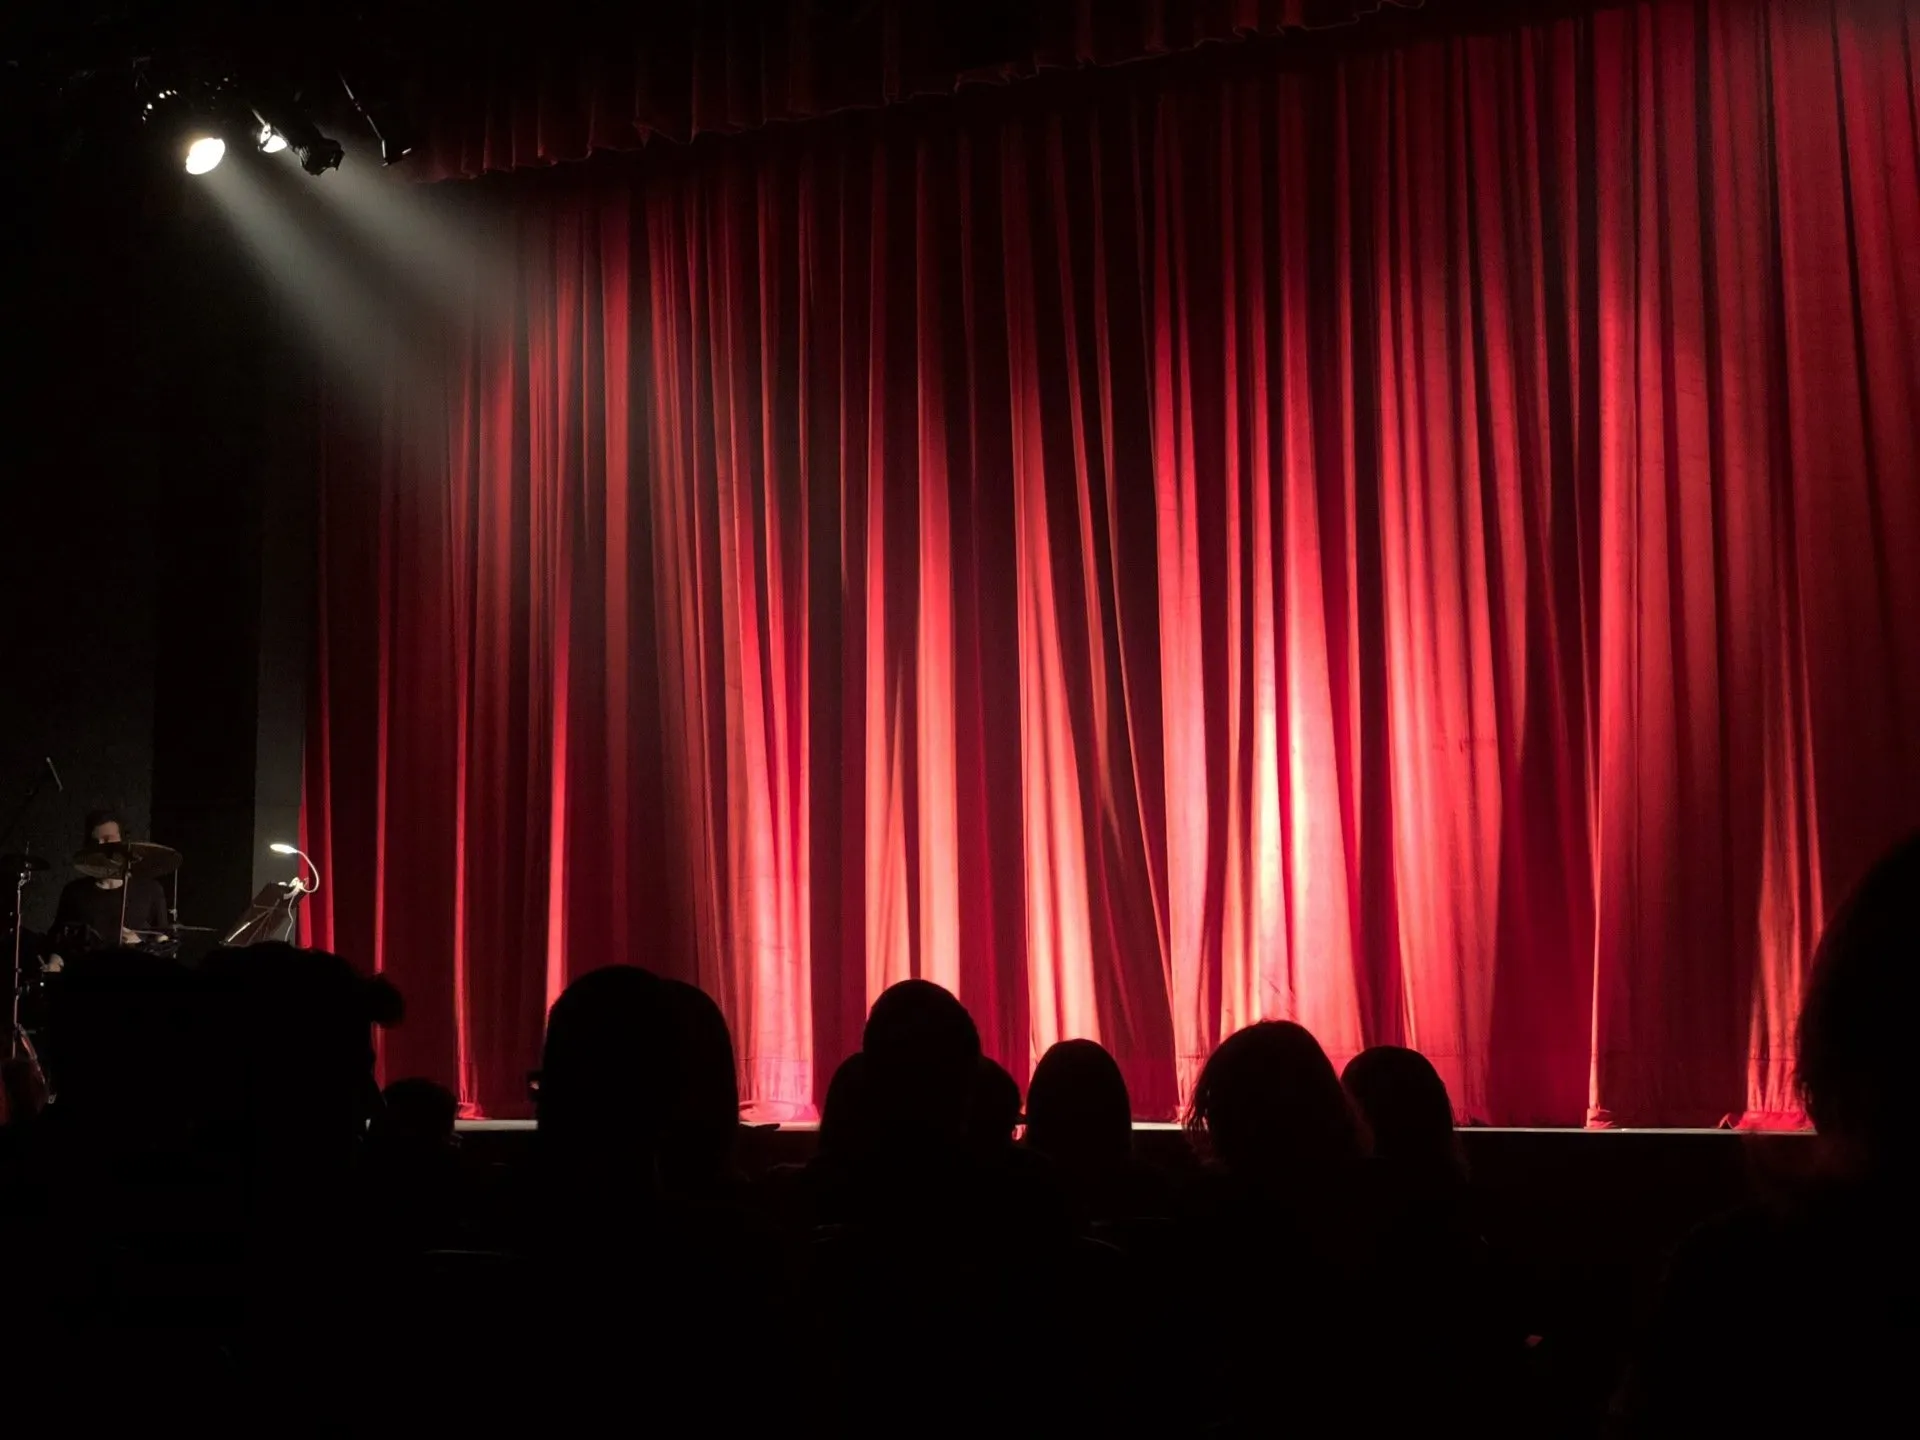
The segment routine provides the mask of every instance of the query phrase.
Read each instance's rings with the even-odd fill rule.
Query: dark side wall
[[[9,802],[0,827],[20,817],[0,848],[63,856],[76,847],[85,810],[96,805],[120,808],[136,836],[151,830],[159,495],[133,441],[145,421],[130,327],[139,288],[129,224],[115,219],[98,186],[78,184],[68,171],[11,180],[5,200],[9,260],[0,270],[0,323],[15,361],[0,410],[0,605],[0,795]],[[44,923],[65,870],[57,865],[28,891],[27,923]],[[43,757],[51,757],[67,788],[57,793],[49,783],[23,815],[16,808],[39,775]]]
[[[285,868],[263,849],[270,838],[295,838],[310,555],[311,444],[303,431],[310,364],[191,180],[139,153],[88,155],[0,177],[0,219],[8,235],[0,277],[0,324],[12,362],[0,393],[0,828],[51,757],[66,790],[46,786],[1,847],[53,855],[56,867],[28,889],[27,924],[45,925],[88,808],[121,808],[132,833],[182,850],[181,919],[216,928],[235,918],[262,875]]]

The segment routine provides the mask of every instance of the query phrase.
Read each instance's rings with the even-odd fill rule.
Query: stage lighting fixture
[[[202,175],[208,173],[220,164],[225,154],[225,143],[220,137],[203,135],[190,140],[185,152],[184,167],[189,175]]]
[[[258,148],[262,153],[271,154],[279,153],[287,148],[287,140],[280,132],[267,125],[261,125],[258,137]]]
[[[382,165],[391,166],[407,156],[416,147],[413,133],[399,113],[389,106],[364,103],[355,92],[345,75],[341,73],[340,78],[343,89],[355,109],[367,123],[369,129],[380,143]]]
[[[339,143],[324,136],[305,146],[295,148],[303,169],[308,174],[317,177],[329,169],[337,169],[344,159],[344,149]]]
[[[141,118],[144,123],[149,125],[162,122],[168,117],[186,107],[186,101],[180,90],[172,87],[156,89],[142,107]]]
[[[201,86],[190,94],[176,87],[159,88],[143,103],[140,119],[145,130],[154,137],[164,151],[190,175],[203,175],[220,165],[225,153],[224,126],[218,86]]]
[[[344,156],[343,146],[326,136],[295,106],[290,104],[273,103],[253,106],[254,118],[262,129],[262,149],[269,149],[264,132],[274,132],[286,148],[290,148],[308,175],[318,176],[339,166]]]
[[[381,138],[383,165],[392,165],[410,153],[414,147],[411,141],[403,139],[397,140],[388,134],[383,134]]]

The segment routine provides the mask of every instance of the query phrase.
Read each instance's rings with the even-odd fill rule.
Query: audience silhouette
[[[975,1083],[967,1126],[968,1141],[983,1158],[992,1159],[1014,1143],[1022,1118],[1020,1088],[1010,1073],[995,1061],[983,1055],[977,1062]]]
[[[0,1261],[39,1313],[5,1347],[40,1382],[9,1418],[49,1406],[60,1430],[190,1425],[199,1433],[589,1430],[641,1412],[666,1430],[797,1426],[821,1434],[1386,1432],[1414,1426],[1523,1436],[1550,1432],[1506,1286],[1499,1282],[1443,1079],[1418,1051],[1380,1045],[1336,1068],[1300,1024],[1264,1020],[1226,1038],[1201,1067],[1185,1123],[1198,1166],[1170,1176],[1137,1160],[1128,1088],[1114,1056],[1088,1039],[1055,1043],[1035,1065],[1024,1107],[1017,1076],[983,1054],[975,1022],[954,995],[922,979],[890,986],[828,1086],[813,1160],[753,1180],[741,1171],[738,1062],[721,1009],[697,987],[624,964],[584,972],[553,1003],[533,1091],[538,1131],[531,1164],[508,1171],[504,1207],[479,1206],[491,1169],[460,1145],[455,1094],[420,1076],[375,1089],[373,1031],[403,1018],[393,987],[324,952],[263,946],[212,954],[197,971],[129,951],[76,958],[50,993],[40,1066],[9,1062],[0,1139]],[[1797,1073],[1823,1162],[1803,1191],[1705,1225],[1679,1251],[1611,1419],[1622,1435],[1903,1430],[1916,1298],[1914,1077],[1900,1028],[1920,997],[1920,835],[1885,856],[1831,919],[1814,959],[1799,1027]],[[1737,1383],[1744,1368],[1777,1354],[1763,1385]],[[397,1348],[369,1343],[373,1317],[402,1337]],[[1177,1355],[1181,1384],[1151,1382]]]
[[[1102,1227],[1104,1235],[1135,1247],[1143,1243],[1143,1221],[1167,1221],[1175,1211],[1166,1177],[1135,1161],[1131,1102],[1123,1074],[1111,1054],[1095,1041],[1076,1039],[1054,1043],[1037,1063],[1027,1092],[1025,1144],[1051,1162],[1077,1222]],[[1167,1244],[1155,1225],[1155,1242]]]
[[[1201,1070],[1190,1104],[1187,1126],[1222,1170],[1257,1186],[1296,1184],[1321,1180],[1360,1159],[1367,1152],[1363,1125],[1318,1041],[1304,1027],[1289,1021],[1262,1021],[1237,1032],[1218,1047]]]
[[[1194,1088],[1186,1124],[1208,1166],[1189,1198],[1189,1221],[1200,1249],[1197,1274],[1208,1289],[1202,1313],[1237,1317],[1209,1333],[1202,1356],[1218,1421],[1235,1432],[1255,1425],[1280,1396],[1288,1412],[1310,1427],[1332,1425],[1338,1417],[1380,1425],[1382,1396],[1350,1338],[1378,1328],[1382,1279],[1376,1253],[1380,1204],[1365,1168],[1365,1128],[1316,1038],[1298,1023],[1265,1020],[1230,1035],[1207,1059]]]
[[[254,1382],[253,1402],[280,1424],[350,1426],[365,1400],[356,1366],[367,1287],[375,1283],[381,1265],[375,1218],[362,1207],[359,1168],[365,1131],[379,1107],[374,1031],[402,1020],[402,999],[392,985],[327,952],[271,944],[212,953],[188,987],[195,1003],[190,1037],[201,1067],[201,1181],[234,1224],[218,1240],[229,1247],[214,1287],[240,1302],[242,1324],[228,1344]]]
[[[1349,1062],[1341,1078],[1369,1130],[1378,1203],[1377,1238],[1384,1293],[1394,1296],[1392,1306],[1380,1306],[1367,1346],[1388,1354],[1429,1417],[1445,1417],[1477,1431],[1519,1432],[1534,1401],[1519,1310],[1480,1230],[1463,1151],[1453,1124],[1453,1106],[1444,1082],[1427,1057],[1402,1046],[1371,1047]]]
[[[1754,1205],[1706,1225],[1681,1247],[1616,1410],[1617,1430],[1628,1435],[1906,1433],[1915,1423],[1913,1360],[1920,1351],[1920,1172],[1914,1104],[1920,1091],[1907,1031],[1920,999],[1920,834],[1915,833],[1875,864],[1833,916],[1820,940],[1806,986],[1797,1034],[1796,1079],[1817,1133],[1822,1162],[1808,1185],[1774,1203]]]
[[[190,1423],[198,1430],[350,1427],[359,1408],[352,1364],[372,1253],[353,1192],[363,1132],[374,1106],[372,1026],[398,1019],[397,992],[325,953],[272,945],[212,956],[196,975],[157,957],[126,950],[76,957],[51,990],[42,1050],[53,1092],[0,1179],[10,1278],[32,1266],[30,1288],[46,1318],[10,1356],[35,1355],[39,1398],[52,1397],[64,1427]]]
[[[620,965],[593,970],[574,980],[554,1003],[549,1014],[535,1097],[542,1184],[564,1192],[563,1204],[603,1205],[616,1211],[657,1199],[659,1154],[673,1078],[667,1066],[672,1030],[666,986],[655,974],[637,967]]]
[[[972,1018],[955,997],[934,983],[912,978],[887,988],[872,1005],[863,1034],[870,1157],[882,1174],[905,1178],[924,1167],[945,1168],[958,1160],[971,1116],[981,1054],[978,1032]]]
[[[1124,1168],[1132,1159],[1132,1120],[1130,1100],[1123,1075],[1110,1053],[1095,1041],[1080,1039],[1057,1042],[1048,1049],[1035,1067],[1028,1089],[1026,1138],[1029,1145],[1052,1159],[1067,1173],[1112,1174]]]
[[[412,1159],[436,1158],[457,1148],[458,1100],[451,1091],[436,1081],[417,1077],[394,1081],[383,1090],[380,1104],[367,1130],[366,1143],[369,1153],[391,1154]]]
[[[860,1178],[869,1164],[872,1124],[866,1110],[865,1055],[857,1050],[835,1069],[822,1104],[814,1156],[806,1163],[775,1166],[761,1183],[762,1204],[778,1226],[805,1232],[819,1226],[843,1223],[852,1215]]]
[[[864,1158],[871,1144],[872,1128],[866,1080],[866,1058],[864,1052],[855,1051],[834,1070],[822,1107],[818,1135],[817,1154],[821,1159],[852,1163]]]
[[[1465,1161],[1453,1123],[1452,1105],[1444,1083],[1430,1061],[1416,1050],[1384,1044],[1367,1049],[1349,1062],[1340,1079],[1368,1127],[1375,1158],[1390,1161],[1410,1174],[1440,1185],[1465,1181]]]
[[[449,1089],[429,1079],[414,1077],[388,1084],[366,1131],[363,1159],[365,1202],[376,1231],[376,1242],[397,1259],[433,1250],[458,1248],[467,1240],[456,1129],[459,1102]]]

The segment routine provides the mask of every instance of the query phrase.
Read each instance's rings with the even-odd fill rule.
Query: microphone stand
[[[25,986],[22,943],[24,891],[32,873],[23,863],[13,876],[11,990],[8,1060],[18,1060],[23,1054],[37,1065],[38,1058],[22,1024],[22,1004]],[[10,818],[4,832],[0,832],[0,850],[10,843],[41,791],[43,771],[36,769],[35,777]]]
[[[24,891],[32,872],[23,863],[13,874],[12,931],[12,973],[8,1060],[18,1060],[23,1054],[38,1067],[38,1057],[22,1023],[22,1006],[25,984],[22,943],[23,939],[23,903]]]

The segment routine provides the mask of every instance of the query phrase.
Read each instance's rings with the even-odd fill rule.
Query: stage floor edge
[[[1472,1126],[1455,1128],[1463,1135],[1510,1135],[1529,1134],[1562,1136],[1577,1134],[1599,1136],[1720,1136],[1736,1138],[1758,1135],[1811,1137],[1814,1132],[1807,1128],[1745,1129],[1726,1127],[1612,1127],[1546,1126],[1524,1127]],[[536,1128],[534,1121],[523,1119],[465,1119],[457,1122],[457,1131],[464,1133],[498,1133],[531,1132]],[[1175,1122],[1137,1122],[1133,1126],[1136,1132],[1178,1132],[1183,1128]],[[819,1128],[816,1122],[797,1122],[753,1128],[789,1132],[814,1132]]]

